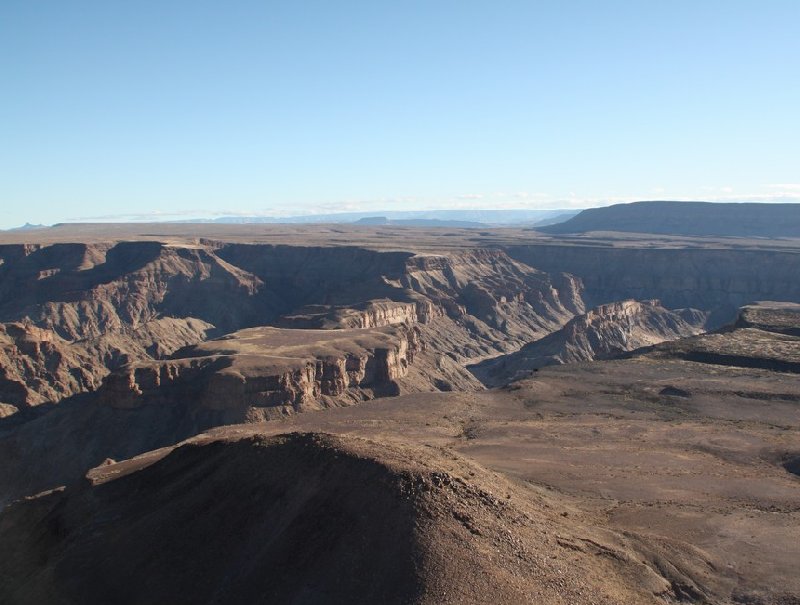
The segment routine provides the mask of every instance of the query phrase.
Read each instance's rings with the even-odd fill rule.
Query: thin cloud
[[[700,195],[669,191],[662,187],[651,188],[638,195],[622,195],[611,193],[600,196],[581,196],[573,190],[560,195],[526,191],[462,194],[451,197],[424,197],[404,196],[360,199],[327,200],[316,203],[276,203],[256,210],[243,208],[210,210],[200,208],[176,211],[157,210],[146,212],[137,212],[74,217],[62,222],[151,222],[193,219],[211,219],[225,216],[275,218],[356,212],[456,210],[517,209],[528,210],[581,209],[652,199],[666,199],[676,201],[749,202],[800,203],[800,182],[764,185],[749,192],[738,191],[729,186],[700,187],[696,192]]]

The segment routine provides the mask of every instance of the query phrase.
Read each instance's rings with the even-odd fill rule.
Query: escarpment
[[[0,247],[0,320],[26,326],[48,335],[48,343],[35,350],[9,337],[4,340],[0,365],[0,402],[14,406],[29,407],[97,389],[107,374],[132,364],[184,367],[175,360],[165,361],[178,350],[216,336],[258,326],[311,330],[374,329],[392,326],[417,326],[421,339],[433,352],[404,383],[403,389],[480,388],[461,366],[465,361],[510,350],[563,324],[582,306],[580,281],[565,275],[548,275],[512,260],[503,251],[479,249],[437,254],[378,251],[353,247],[311,247],[203,241],[195,244],[171,245],[148,241],[93,244],[16,245]],[[282,380],[294,409],[308,409],[312,398],[339,396],[298,385],[303,379]]]
[[[715,365],[762,369],[788,373],[800,373],[800,305],[793,303],[783,303],[767,301],[744,306],[734,323],[714,332],[672,342],[666,342],[642,351],[642,355],[658,359],[679,359]]]
[[[532,371],[550,365],[605,359],[630,351],[655,344],[695,335],[703,331],[703,325],[706,315],[698,310],[685,310],[671,311],[662,307],[658,301],[637,301],[629,300],[600,306],[574,318],[560,329],[536,341],[529,343],[516,352],[496,357],[470,367],[471,371],[489,386],[497,386],[529,376]]]
[[[516,260],[548,272],[566,272],[579,278],[584,285],[583,297],[588,307],[629,299],[642,300],[658,299],[669,309],[692,308],[710,311],[709,327],[718,327],[734,320],[740,307],[756,300],[800,301],[800,254],[795,250],[769,250],[710,247],[624,247],[593,245],[566,245],[553,243],[549,244],[517,245],[504,247],[508,254]]]
[[[98,392],[100,403],[114,408],[132,409],[147,405],[174,405],[187,401],[194,414],[221,412],[227,422],[255,421],[292,413],[358,401],[382,394],[398,394],[397,380],[407,375],[409,366],[423,349],[418,328],[403,325],[369,330],[283,330],[275,328],[257,328],[247,329],[185,349],[169,360],[142,362],[125,366],[109,375]]]

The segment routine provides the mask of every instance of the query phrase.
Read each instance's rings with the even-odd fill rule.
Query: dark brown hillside
[[[7,548],[0,564],[0,600],[7,603],[100,604],[189,603],[523,603],[584,604],[655,603],[682,594],[675,586],[695,586],[690,578],[665,574],[664,563],[635,540],[597,532],[582,541],[614,553],[613,558],[593,555],[573,533],[580,527],[569,528],[543,498],[525,501],[522,491],[473,464],[438,450],[384,445],[359,439],[313,434],[293,434],[269,438],[202,438],[171,451],[94,469],[82,483],[11,505],[0,516],[0,540]]]

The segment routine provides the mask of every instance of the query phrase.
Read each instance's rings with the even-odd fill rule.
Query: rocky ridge
[[[576,316],[560,329],[538,340],[525,345],[517,352],[496,357],[469,368],[486,386],[500,386],[528,376],[534,371],[544,366],[612,358],[622,353],[659,343],[695,335],[703,331],[706,314],[697,310],[683,310],[671,311],[665,308],[657,300],[643,301],[628,300],[596,307],[584,314]]]
[[[689,577],[669,562],[670,551],[645,546],[639,539],[564,521],[545,497],[532,495],[465,459],[432,449],[326,435],[297,433],[269,438],[231,432],[197,438],[179,447],[92,469],[83,482],[15,503],[0,513],[0,540],[10,548],[0,562],[0,599],[11,602],[110,603],[371,602],[399,603],[538,602],[569,604],[665,603],[691,589],[702,595],[704,578]],[[147,582],[130,583],[130,568]]]
[[[640,352],[650,357],[668,359],[680,359],[708,364],[750,368],[760,368],[779,372],[800,373],[800,305],[793,303],[784,303],[768,301],[745,306],[733,324],[709,334],[660,344]]]

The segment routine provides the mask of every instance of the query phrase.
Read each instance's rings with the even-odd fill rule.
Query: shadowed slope
[[[14,603],[447,603],[660,603],[653,593],[673,594],[671,584],[636,555],[616,551],[597,542],[615,538],[592,536],[591,544],[617,552],[617,557],[599,557],[587,550],[540,497],[518,503],[519,489],[479,467],[437,449],[381,445],[360,439],[316,434],[294,434],[272,437],[220,438],[201,437],[170,452],[155,452],[133,460],[95,468],[84,483],[11,505],[0,516],[0,537],[9,554],[0,561],[0,599]],[[636,591],[626,588],[635,579]]]

